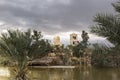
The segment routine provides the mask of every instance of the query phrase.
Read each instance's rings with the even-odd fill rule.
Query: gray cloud
[[[93,15],[94,17],[96,13],[101,12],[113,12],[113,9],[111,5],[112,2],[115,2],[115,0],[1,0],[0,3],[0,22],[4,22],[4,25],[0,25],[0,29],[4,29],[12,27],[19,28],[17,27],[26,28],[31,28],[46,32],[48,34],[53,34],[58,32],[75,31],[79,31],[83,29],[88,30],[89,25],[93,24],[92,23]]]

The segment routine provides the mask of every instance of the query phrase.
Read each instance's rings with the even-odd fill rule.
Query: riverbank
[[[72,68],[75,68],[77,66],[30,66],[33,68],[70,68],[68,69]]]

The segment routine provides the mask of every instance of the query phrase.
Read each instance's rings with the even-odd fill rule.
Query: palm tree
[[[117,13],[116,15],[114,14],[100,14],[100,13],[95,16],[94,18],[94,22],[96,22],[96,24],[92,27],[91,28],[91,32],[103,37],[104,37],[109,41],[114,44],[114,47],[110,48],[110,46],[106,49],[104,51],[104,48],[100,49],[100,48],[97,50],[93,50],[92,59],[93,63],[95,59],[96,63],[97,61],[97,64],[103,65],[104,63],[104,66],[107,66],[109,65],[105,63],[109,63],[110,66],[113,66],[114,65],[114,63],[117,68],[120,64],[120,60],[119,62],[120,58],[120,1],[117,2],[112,4],[114,8]],[[99,59],[97,58],[98,56],[99,58]],[[110,63],[113,62],[112,64]],[[95,48],[97,48],[96,46]],[[114,58],[115,57],[117,58]]]
[[[34,36],[38,36],[38,35],[36,35],[35,31],[33,37],[31,34],[31,30],[26,31],[28,32],[23,32],[19,30],[8,30],[8,33],[2,33],[0,38],[0,42],[1,54],[5,56],[14,63],[15,63],[13,71],[15,72],[16,76],[15,75],[15,80],[28,80],[27,74],[28,70],[28,62],[31,58],[31,61],[34,57],[34,55],[39,48],[41,48],[41,46],[45,46],[41,44],[41,35],[42,37],[41,33],[39,33],[39,37],[40,38]],[[46,42],[46,41],[42,41],[43,42],[47,43]],[[45,51],[44,48],[43,50]],[[49,44],[48,42],[47,44]]]
[[[100,36],[106,37],[106,39],[107,39],[116,46],[120,45],[120,1],[117,2],[112,4],[114,8],[114,9],[119,13],[115,15],[111,14],[97,14],[94,18],[94,22],[96,22],[95,26],[91,27],[91,32],[96,34]]]

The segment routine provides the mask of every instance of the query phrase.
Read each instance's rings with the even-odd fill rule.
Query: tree
[[[87,44],[89,38],[88,33],[83,30],[82,33],[81,38],[82,36],[83,41],[82,39],[82,43],[86,43]]]
[[[53,50],[53,48],[47,39],[46,40],[41,38],[43,37],[41,34],[41,32],[39,32],[35,30],[33,31],[34,35],[32,35],[33,41],[34,41],[33,45],[33,49],[35,50],[31,50],[35,52],[33,52],[34,54],[34,56],[32,57],[36,58],[40,58],[46,55]]]
[[[104,45],[105,46],[101,46],[97,44],[93,44],[94,48],[92,52],[91,59],[91,63],[93,66],[104,67],[108,67],[112,66],[111,63],[112,61],[111,58],[112,60],[111,55],[110,47],[109,49],[108,47]]]
[[[94,18],[94,22],[96,22],[96,24],[92,27],[91,28],[91,32],[103,37],[104,37],[116,46],[120,45],[120,1],[117,2],[112,4],[114,8],[114,9],[119,13],[115,15],[111,14],[100,14],[100,13],[95,16]]]
[[[82,36],[81,34],[82,39],[81,43],[80,43],[77,45],[73,47],[73,55],[77,57],[83,57],[84,53],[85,53],[85,49],[86,49],[88,45],[88,41],[89,37],[87,32],[83,31],[82,32]]]
[[[38,35],[35,34],[39,32],[36,31],[36,33],[35,31],[33,37],[31,34],[31,30],[26,31],[28,32],[23,32],[19,30],[8,30],[8,33],[2,33],[0,38],[0,42],[1,54],[7,57],[8,59],[14,63],[15,63],[13,71],[15,72],[16,76],[15,75],[15,80],[28,80],[27,74],[28,70],[28,62],[30,59],[34,59],[34,54],[38,52],[36,51],[40,51],[41,52],[43,50],[44,52],[41,53],[44,54],[42,53],[46,52],[46,50],[42,48],[42,50],[41,49],[39,49],[45,45],[42,45],[45,44],[47,44],[44,46],[48,47],[48,44],[50,43],[46,43],[46,41],[40,39],[41,37],[41,33],[38,34],[40,35],[36,34]],[[37,37],[35,36],[39,36],[40,37]],[[45,43],[42,44],[42,43],[43,42]]]
[[[92,27],[91,28],[91,32],[103,37],[104,37],[109,41],[114,44],[114,47],[110,47],[112,48],[108,47],[107,49],[103,48],[100,48],[96,50],[97,47],[96,46],[94,51],[93,49],[92,59],[92,63],[95,64],[99,65],[100,66],[106,66],[119,67],[120,65],[120,53],[119,55],[120,49],[120,1],[117,2],[112,4],[112,5],[117,13],[118,14],[105,14],[101,13],[100,15],[100,13],[95,16],[94,18],[94,22],[96,22],[96,24]]]

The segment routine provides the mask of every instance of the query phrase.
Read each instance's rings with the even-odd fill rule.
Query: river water
[[[67,69],[61,68],[62,69],[58,68],[43,68],[45,69],[41,68],[43,69],[39,68],[32,68],[28,69],[30,70],[30,76],[28,76],[32,79],[30,80],[120,80],[120,69],[118,68],[101,68],[85,67],[82,67],[78,68],[73,68],[75,69],[69,68],[65,68]],[[10,72],[8,68],[0,67],[0,80],[12,80],[10,79],[11,77],[12,76],[13,76]]]

